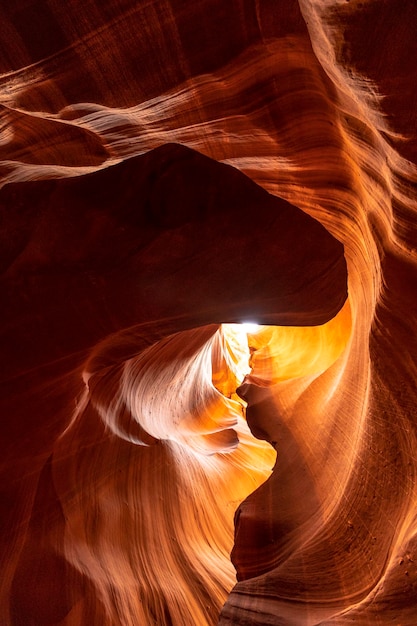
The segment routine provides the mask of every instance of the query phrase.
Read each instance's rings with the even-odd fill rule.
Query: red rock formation
[[[414,3],[378,0],[367,4],[326,0],[257,2],[206,0],[188,6],[178,0],[145,3],[123,0],[58,3],[20,0],[0,10],[3,27],[0,59],[2,268],[1,475],[1,549],[0,622],[9,625],[210,625],[402,624],[416,624],[416,390],[415,126]],[[244,332],[229,324],[249,319],[272,326],[249,336],[250,370],[236,396],[249,355]]]

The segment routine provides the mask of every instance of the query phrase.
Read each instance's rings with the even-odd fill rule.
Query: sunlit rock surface
[[[1,7],[0,99],[1,321],[1,534],[0,623],[13,626],[156,625],[415,625],[417,621],[416,244],[416,3],[315,0],[168,2],[40,2],[19,0]],[[266,326],[247,335],[237,322],[255,321]]]

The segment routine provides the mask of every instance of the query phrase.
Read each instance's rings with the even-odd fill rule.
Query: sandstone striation
[[[416,160],[415,2],[378,0],[370,2],[325,0],[204,0],[189,4],[176,0],[147,2],[128,0],[17,1],[1,8],[0,87],[1,439],[0,623],[9,626],[236,626],[415,625],[417,621],[417,498],[416,357],[417,353]],[[239,324],[247,320],[263,325],[246,333]]]

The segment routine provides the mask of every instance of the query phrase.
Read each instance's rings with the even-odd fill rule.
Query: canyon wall
[[[9,625],[208,626],[356,624],[414,626],[417,620],[416,297],[416,132],[415,2],[369,2],[324,0],[202,1],[189,5],[181,0],[82,2],[20,1],[0,9],[2,25],[0,63],[1,357],[1,545],[0,622]],[[253,320],[264,327],[247,333],[238,323]]]

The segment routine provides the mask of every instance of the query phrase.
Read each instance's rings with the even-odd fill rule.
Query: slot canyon
[[[12,626],[417,626],[417,3],[413,0],[72,0],[17,0],[0,5],[0,98],[1,366],[0,625]]]

